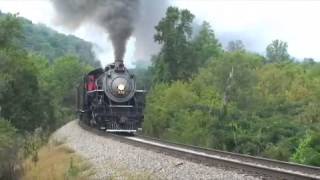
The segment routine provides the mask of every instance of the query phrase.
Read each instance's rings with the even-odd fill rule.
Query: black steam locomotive
[[[122,61],[115,61],[115,62],[105,67],[105,69],[99,68],[92,71],[85,75],[82,83],[77,87],[77,107],[79,114],[79,119],[91,126],[94,126],[100,129],[106,130],[108,132],[118,132],[135,133],[141,126],[143,120],[144,96],[146,91],[140,90],[136,90],[136,85],[135,76],[126,69]]]

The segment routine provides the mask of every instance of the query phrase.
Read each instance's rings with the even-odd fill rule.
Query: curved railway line
[[[167,154],[175,157],[182,158],[210,166],[220,167],[231,170],[235,170],[252,175],[260,177],[263,179],[298,179],[296,180],[305,179],[320,179],[320,168],[311,166],[302,165],[280,161],[257,157],[210,149],[170,142],[139,135],[132,137],[110,134],[100,130],[90,127],[79,121],[79,125],[84,129],[99,136],[103,136],[114,139],[121,142],[132,145]]]

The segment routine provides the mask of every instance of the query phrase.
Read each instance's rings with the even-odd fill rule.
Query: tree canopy
[[[216,38],[214,32],[208,22],[204,22],[201,27],[199,33],[194,35],[192,29],[193,29],[192,24],[195,16],[187,10],[180,10],[175,7],[169,7],[167,10],[166,15],[158,24],[155,28],[156,29],[156,33],[154,37],[155,42],[158,42],[162,47],[160,53],[154,57],[152,62],[154,66],[153,71],[155,82],[169,82],[177,80],[187,80],[197,73],[200,67],[204,67],[210,58],[219,56],[222,51],[221,45]]]
[[[273,40],[271,44],[267,46],[266,50],[267,52],[266,56],[268,61],[271,62],[278,62],[285,61],[289,60],[289,56],[290,57],[287,51],[288,46],[287,43],[280,40]]]
[[[245,49],[245,47],[242,41],[241,40],[237,40],[235,41],[231,41],[228,43],[227,50],[231,52],[240,51],[244,51]]]
[[[155,41],[163,45],[160,53],[154,56],[151,71],[154,80],[147,98],[143,128],[145,134],[174,141],[235,152],[319,166],[320,116],[320,63],[308,58],[303,61],[294,61],[288,53],[288,44],[280,40],[274,40],[267,48],[266,56],[248,52],[240,40],[232,41],[227,45],[227,51],[223,51],[219,42],[215,37],[214,31],[208,23],[204,22],[198,34],[192,35],[192,23],[194,16],[189,12],[170,6],[165,16],[156,27]]]
[[[44,55],[48,52],[41,49],[37,53],[24,46],[27,41],[24,25],[25,21],[16,15],[6,14],[0,14],[0,179],[17,179],[16,175],[14,171],[19,170],[21,158],[21,151],[25,151],[24,143],[29,141],[28,136],[38,129],[41,129],[48,133],[52,131],[72,118],[73,114],[75,85],[80,82],[82,75],[92,69],[90,63],[95,61],[86,62],[78,56],[73,56],[61,49],[59,49],[64,47],[54,46],[60,53],[60,58],[50,60]],[[27,34],[27,36],[39,37],[39,34]],[[87,52],[91,51],[90,46],[88,46]],[[42,36],[45,42],[47,36]]]

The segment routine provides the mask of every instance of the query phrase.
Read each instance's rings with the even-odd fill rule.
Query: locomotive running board
[[[134,133],[137,131],[135,130],[124,130],[118,129],[120,130],[111,129],[107,129],[106,132],[121,132]]]

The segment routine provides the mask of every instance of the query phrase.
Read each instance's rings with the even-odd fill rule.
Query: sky
[[[320,1],[310,0],[301,1],[295,0],[278,1],[274,0],[265,1],[261,0],[250,0],[244,1],[228,0],[224,1],[210,0],[169,0],[169,4],[190,10],[196,17],[196,23],[200,23],[205,20],[210,23],[215,32],[218,39],[225,47],[230,40],[242,40],[247,49],[264,55],[266,46],[274,39],[279,39],[288,42],[288,51],[290,55],[298,59],[302,59],[306,57],[313,58],[318,61],[320,60],[320,52],[318,46],[320,39],[320,24],[317,23],[320,16]],[[29,19],[36,23],[42,23],[62,33],[69,34],[73,34],[94,44],[94,51],[104,66],[113,61],[113,51],[111,43],[108,39],[108,35],[101,29],[91,24],[85,24],[77,30],[70,30],[58,25],[55,21],[55,10],[49,0],[0,0],[0,10],[4,12],[19,13],[19,15]],[[129,41],[127,47],[127,52],[124,59],[125,63],[131,66],[135,59],[134,55],[136,38],[132,37]],[[155,25],[148,25],[151,28]]]

